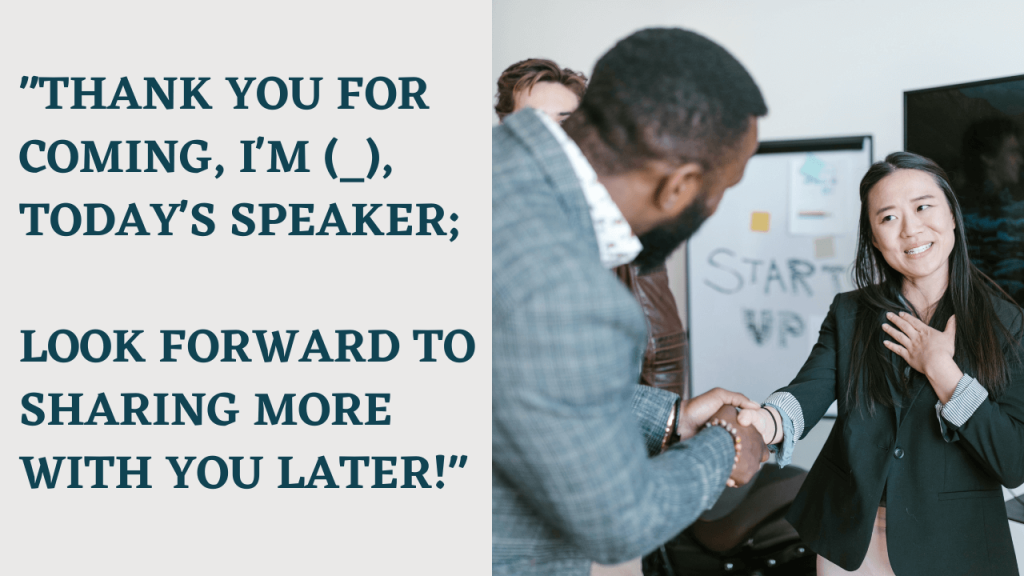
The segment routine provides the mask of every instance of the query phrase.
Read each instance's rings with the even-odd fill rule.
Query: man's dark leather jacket
[[[639,383],[674,392],[684,399],[689,399],[688,366],[688,343],[673,295],[670,290],[667,272],[664,265],[641,275],[636,265],[628,264],[616,268],[614,272],[633,293],[643,310],[648,328],[648,341]]]

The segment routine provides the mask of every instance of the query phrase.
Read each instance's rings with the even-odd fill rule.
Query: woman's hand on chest
[[[893,339],[885,341],[885,346],[905,360],[912,368],[926,376],[942,403],[948,402],[958,382],[963,374],[954,362],[956,321],[954,316],[950,318],[943,332],[935,329],[909,314],[901,311],[899,314],[887,313],[886,318],[892,324],[882,324],[882,330]]]

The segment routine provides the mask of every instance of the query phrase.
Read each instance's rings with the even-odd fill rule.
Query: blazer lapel
[[[903,415],[909,411],[925,386],[923,375],[921,375],[908,366],[897,354],[890,352],[890,361],[893,367],[893,373],[897,378],[908,379],[908,383],[898,388],[891,376],[886,379],[893,399],[897,429],[900,425]],[[905,398],[899,390],[908,391]]]
[[[592,244],[595,253],[598,251],[595,232],[586,200],[577,175],[561,146],[537,115],[539,112],[529,109],[506,117],[504,124],[524,145],[530,152],[552,186],[559,201],[576,226],[587,232],[596,239]]]
[[[899,412],[909,411],[920,394],[925,387],[930,385],[921,373],[911,370],[908,374],[909,382],[912,386],[905,386],[904,389],[908,390],[910,398],[906,405],[906,409]],[[901,293],[900,300],[909,313],[910,306]]]
[[[901,365],[902,359],[896,354],[890,351],[890,360],[893,370],[887,378],[887,381],[893,401],[893,407],[897,428],[898,428],[901,422],[901,408],[904,402],[903,398],[896,386],[897,383],[893,381],[893,377],[899,378],[903,378],[903,368]]]
[[[889,351],[889,359],[892,368],[891,372],[887,375],[886,379],[893,402],[893,410],[897,428],[898,428],[901,420],[901,408],[903,399],[896,386],[898,383],[893,381],[893,377],[899,378],[903,378],[903,367],[905,363],[895,352]],[[881,326],[888,322],[884,311],[879,314],[879,330],[883,341],[892,339],[885,332],[881,331]]]
[[[903,413],[910,409],[924,388],[924,384],[918,374],[912,369],[907,364],[898,354],[890,351],[890,359],[893,369],[892,373],[898,378],[908,380],[907,384],[897,388],[897,382],[893,382],[891,377],[887,378],[894,405],[895,416],[898,429],[901,422]],[[909,314],[909,305],[904,298],[900,295],[901,302]],[[898,390],[904,390],[908,391],[908,397],[904,398]],[[888,322],[883,311],[880,321],[884,323]]]
[[[906,407],[908,411],[911,408],[919,396],[926,385],[930,386],[927,382],[923,375],[915,372],[911,372],[911,375],[913,386],[910,390],[910,399]]]

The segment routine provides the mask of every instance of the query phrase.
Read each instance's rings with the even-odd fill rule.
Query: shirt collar
[[[574,141],[566,134],[562,128],[543,112],[532,110],[549,130],[566,155],[581,186],[589,211],[597,241],[601,262],[604,267],[610,269],[632,262],[643,249],[642,243],[633,233],[631,228],[607,190],[598,180],[596,173]]]

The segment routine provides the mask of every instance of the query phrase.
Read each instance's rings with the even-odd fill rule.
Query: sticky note
[[[828,236],[814,239],[814,245],[815,257],[821,259],[835,257],[835,248],[834,237]]]
[[[768,232],[770,225],[770,213],[766,212],[752,212],[750,227],[752,231],[759,232]]]
[[[804,175],[814,179],[818,179],[822,171],[825,166],[824,162],[812,154],[808,154],[805,161],[800,170],[800,172]]]

